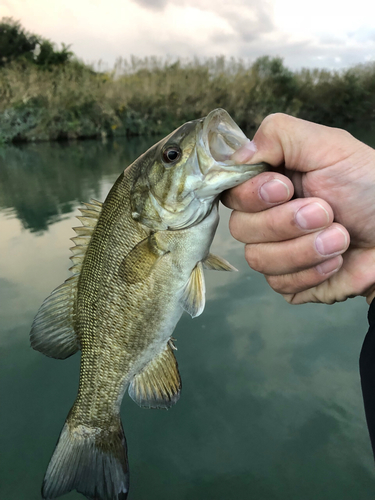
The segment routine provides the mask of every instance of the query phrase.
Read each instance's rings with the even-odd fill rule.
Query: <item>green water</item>
[[[229,211],[222,209],[222,218],[212,250],[227,259],[239,269],[238,273],[207,272],[207,304],[203,315],[193,320],[184,314],[175,332],[178,349],[177,356],[183,383],[181,399],[171,411],[143,410],[126,395],[122,407],[122,419],[128,442],[131,478],[130,500],[248,500],[373,500],[375,496],[375,472],[363,411],[358,370],[358,357],[367,326],[365,300],[358,298],[333,306],[313,305],[291,306],[269,289],[263,277],[249,269],[243,257],[243,246],[230,237],[227,227]],[[66,144],[41,144],[7,148],[0,151],[0,435],[0,500],[38,500],[43,476],[65,418],[74,400],[78,385],[79,354],[62,361],[47,358],[29,347],[28,335],[32,320],[43,299],[68,276],[70,238],[74,236],[71,227],[80,224],[75,218],[79,204],[93,197],[102,201],[119,172],[154,141],[124,141],[115,143],[85,142]],[[84,498],[75,492],[63,497],[69,500]]]

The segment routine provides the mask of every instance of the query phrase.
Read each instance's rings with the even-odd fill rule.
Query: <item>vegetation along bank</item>
[[[245,131],[251,133],[268,113],[282,112],[331,126],[348,127],[357,123],[369,123],[375,119],[375,63],[359,65],[340,71],[317,69],[288,70],[280,57],[262,56],[252,63],[220,57],[203,60],[165,60],[154,58],[119,60],[112,71],[101,71],[79,61],[65,44],[60,50],[51,42],[39,36],[26,32],[20,24],[12,19],[4,18],[0,22],[0,143],[26,141],[74,139],[123,135],[146,135],[167,133],[186,121],[205,115],[214,108],[224,107]]]

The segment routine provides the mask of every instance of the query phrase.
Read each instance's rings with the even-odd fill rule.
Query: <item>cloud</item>
[[[272,16],[272,5],[268,2],[261,2],[258,0],[253,0],[249,2],[242,0],[236,0],[230,3],[222,0],[195,0],[191,1],[177,0],[138,0],[133,0],[134,3],[143,7],[151,9],[164,10],[168,7],[180,8],[180,15],[170,17],[166,16],[166,21],[177,26],[185,24],[183,19],[188,9],[197,9],[197,16],[213,15],[222,21],[222,23],[227,25],[231,32],[233,37],[247,42],[256,39],[260,34],[272,31],[275,28]],[[209,24],[206,24],[206,31],[210,30]]]
[[[361,43],[371,42],[375,41],[375,29],[374,27],[366,26],[361,26],[359,29],[348,32],[348,38],[354,41]]]
[[[72,50],[87,63],[102,60],[112,67],[118,57],[138,56],[207,57],[222,55],[245,58],[251,61],[262,55],[281,56],[290,68],[323,67],[338,68],[371,60],[375,47],[375,14],[375,6],[364,9],[357,7],[354,13],[351,8],[343,6],[339,11],[324,0],[317,0],[319,7],[302,5],[297,7],[294,0],[234,0],[230,3],[224,0],[113,0],[109,3],[102,0],[56,0],[52,2],[45,0],[4,0],[0,7],[0,15],[12,16],[20,20],[27,30],[38,33],[58,43],[72,44]],[[357,0],[361,6],[366,0]],[[320,15],[323,8],[325,15]]]
[[[275,30],[275,27],[271,12],[268,4],[258,3],[254,2],[254,5],[247,9],[242,11],[237,9],[232,11],[226,10],[224,14],[227,21],[232,27],[234,32],[238,35],[239,39],[245,42],[251,42],[260,38],[264,34]]]
[[[142,7],[158,10],[158,9],[162,9],[165,7],[168,2],[168,0],[133,0],[134,3],[137,4]]]

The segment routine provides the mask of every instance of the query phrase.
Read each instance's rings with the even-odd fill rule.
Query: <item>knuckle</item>
[[[271,288],[276,292],[282,294],[287,292],[285,289],[283,276],[266,276],[266,280]]]
[[[293,295],[299,292],[304,291],[311,288],[317,284],[315,279],[312,284],[312,275],[308,272],[301,272],[288,275],[270,276],[266,277],[267,281],[273,290],[285,296],[289,295]]]
[[[354,139],[353,135],[351,134],[347,131],[343,129],[339,128],[333,128],[333,130],[337,136],[340,140],[347,141],[353,139]]]
[[[288,119],[288,115],[287,115],[283,113],[272,113],[263,119],[263,120],[260,126],[266,130],[280,126]]]
[[[256,244],[247,244],[245,247],[245,258],[249,266],[253,269],[258,272],[263,272],[264,265],[262,257],[261,252],[259,252],[259,246]]]
[[[285,281],[282,276],[273,277],[279,279],[274,279],[270,285],[273,289],[273,290],[282,295],[292,294],[295,293],[300,290],[293,286],[292,287],[287,278]]]
[[[269,238],[273,241],[280,241],[285,239],[284,231],[285,233],[284,225],[280,223],[280,210],[271,210],[263,212],[266,216],[264,222],[264,226],[263,230],[265,234],[269,235]]]
[[[243,224],[240,224],[238,220],[238,213],[235,211],[233,211],[230,217],[229,223],[229,227],[230,233],[234,239],[238,240],[236,241],[241,241],[241,237],[243,233]]]
[[[313,283],[311,283],[311,277],[309,272],[307,271],[308,272],[304,272],[298,273],[292,277],[291,276],[292,280],[288,285],[288,286],[286,290],[287,293],[298,292],[306,290],[310,288],[315,285],[315,279]]]
[[[296,294],[295,293],[291,293],[287,294],[285,293],[281,293],[282,297],[284,298],[286,302],[292,305],[298,304],[295,301]]]
[[[289,262],[294,266],[292,268],[294,273],[305,270],[309,268],[315,266],[317,258],[313,249],[313,245],[308,239],[305,246],[301,246],[296,252],[291,253]],[[301,277],[302,280],[302,274]]]

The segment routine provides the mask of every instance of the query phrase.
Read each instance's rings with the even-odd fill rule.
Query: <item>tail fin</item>
[[[48,500],[53,499],[75,489],[84,495],[90,500],[126,500],[128,492],[129,480],[126,441],[121,422],[119,418],[117,431],[106,431],[81,425],[77,427],[71,427],[68,420],[63,428],[58,442],[46,472],[42,488],[42,497]]]

